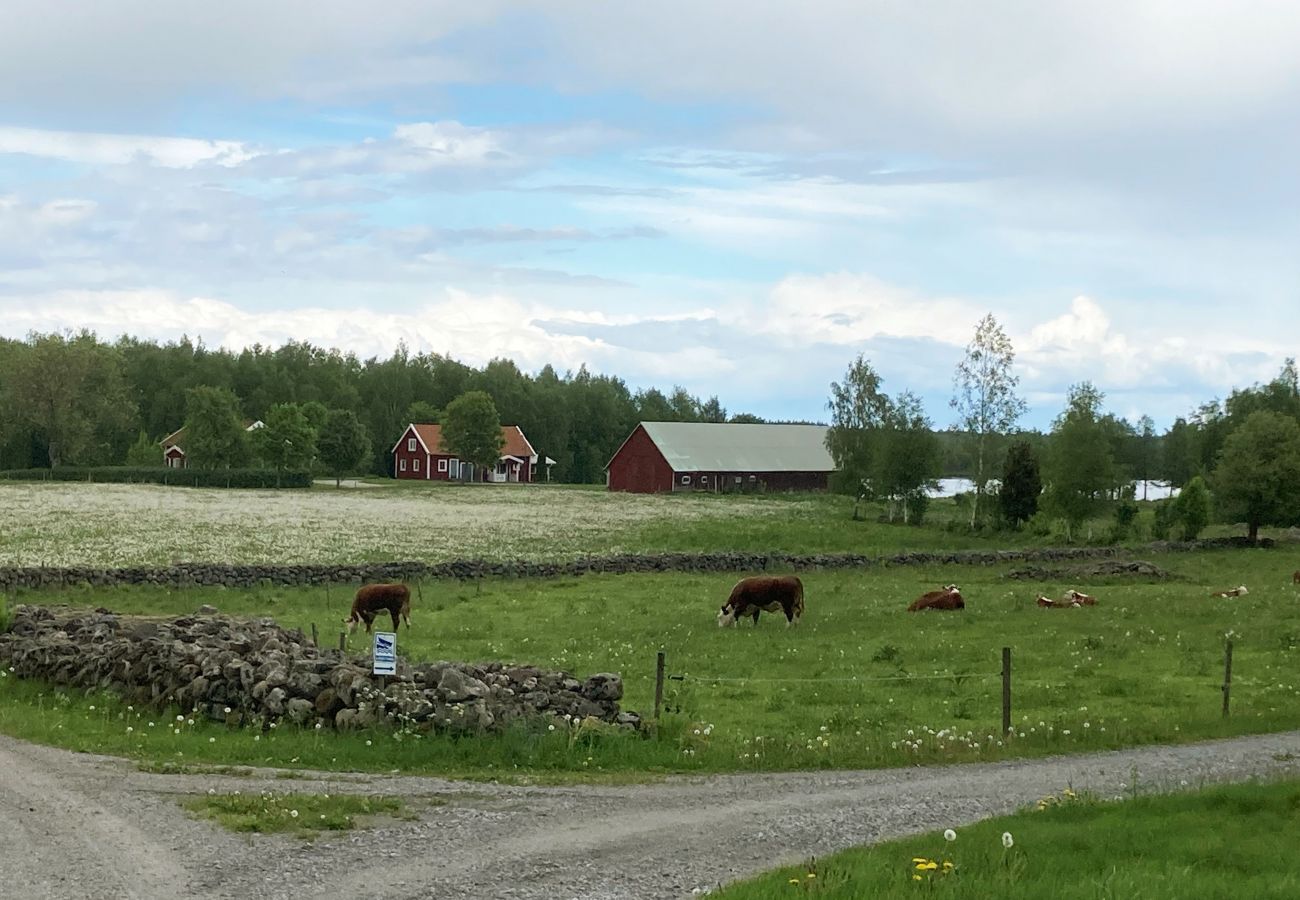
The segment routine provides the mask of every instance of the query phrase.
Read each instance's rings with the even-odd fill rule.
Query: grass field
[[[1300,863],[1291,846],[1300,815],[1300,782],[1287,782],[1215,787],[1191,793],[1103,802],[1084,797],[1059,796],[1045,809],[989,820],[959,830],[953,842],[936,832],[851,851],[788,868],[710,894],[720,900],[782,900],[806,896],[827,898],[1004,898],[1008,900],[1106,900],[1110,898],[1177,900],[1194,897],[1256,900],[1300,897]],[[1004,846],[1003,833],[1011,835],[1011,847]]]
[[[359,821],[379,816],[400,816],[404,814],[404,801],[394,797],[383,797],[275,792],[263,790],[249,793],[212,794],[193,798],[184,802],[184,807],[197,817],[211,819],[231,831],[249,833],[289,833],[304,837],[312,837],[324,831],[343,831],[355,828]]]
[[[203,723],[165,728],[148,712],[124,709],[109,698],[68,697],[45,687],[0,678],[0,731],[77,747],[151,759],[179,756],[188,762],[303,765],[331,769],[402,769],[498,778],[504,773],[637,773],[871,767],[1047,754],[1293,728],[1300,725],[1300,597],[1289,576],[1300,564],[1300,548],[1173,554],[1153,559],[1182,578],[1160,584],[1011,582],[996,568],[893,568],[804,574],[809,611],[801,627],[787,630],[781,618],[765,615],[758,627],[717,628],[713,617],[735,578],[731,575],[603,576],[550,581],[426,582],[415,600],[414,630],[401,632],[398,648],[407,659],[505,660],[564,668],[582,676],[601,671],[622,672],[626,685],[625,708],[651,712],[655,652],[664,649],[669,673],[666,714],[657,740],[528,732],[478,740],[425,739],[417,745],[403,735],[325,736],[282,731],[266,740]],[[289,627],[319,624],[324,640],[333,641],[351,593],[337,585],[330,589],[86,589],[22,594],[17,601],[109,607],[124,613],[175,615],[209,602],[228,614],[274,617]],[[903,609],[916,594],[951,580],[960,584],[969,606],[964,612],[908,614]],[[1000,647],[1014,649],[1014,737],[1000,735]],[[1040,611],[1032,602],[1038,589],[1056,595],[1070,585],[1098,595],[1097,608]],[[1229,634],[1235,643],[1232,717],[1225,721],[1220,714],[1224,641]],[[1251,592],[1238,600],[1210,600],[1209,591],[1245,583]]]
[[[882,524],[875,508],[868,508],[863,522],[851,520],[852,500],[836,495],[629,495],[572,486],[451,486],[389,481],[385,486],[337,490],[329,486],[300,491],[209,490],[151,485],[0,482],[0,566],[106,566],[165,565],[180,561],[238,563],[353,563],[361,561],[483,559],[566,559],[622,552],[733,550],[796,553],[845,552],[881,555],[917,550],[1034,547],[1059,541],[1059,536],[1029,532],[974,534],[947,524],[965,518],[952,500],[934,501],[925,527]],[[1110,526],[1100,519],[1080,531],[1103,541]],[[1232,533],[1231,527],[1219,526],[1214,533]]]

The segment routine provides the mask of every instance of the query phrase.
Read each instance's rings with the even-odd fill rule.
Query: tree
[[[1142,498],[1145,502],[1148,498],[1148,486],[1153,474],[1159,467],[1156,455],[1158,449],[1154,421],[1150,416],[1143,414],[1138,421],[1137,432],[1137,457],[1135,471],[1142,482]]]
[[[141,430],[136,441],[128,450],[126,458],[126,465],[136,467],[159,467],[163,465],[162,449],[159,443],[150,439],[145,431]]]
[[[1009,448],[1004,465],[998,500],[1004,520],[1015,527],[1028,520],[1037,512],[1042,491],[1042,482],[1039,463],[1028,441],[1018,441]]]
[[[992,315],[988,314],[980,321],[964,358],[957,366],[954,378],[955,393],[950,404],[957,410],[960,425],[974,440],[976,446],[975,501],[972,506],[971,525],[975,525],[991,466],[992,439],[1010,431],[1027,409],[1027,403],[1015,393],[1019,378],[1012,373],[1014,350],[1010,340]]]
[[[491,397],[484,391],[471,391],[455,399],[447,406],[441,431],[444,448],[483,471],[490,471],[495,468],[504,445],[499,415]]]
[[[248,434],[241,420],[238,397],[229,389],[200,386],[187,390],[187,415],[185,423],[184,448],[188,465],[202,469],[235,468],[247,465],[249,458]]]
[[[826,445],[836,468],[835,484],[840,491],[861,494],[864,485],[868,487],[867,493],[872,494],[870,486],[873,475],[873,454],[880,430],[885,425],[891,410],[890,400],[881,390],[881,379],[863,355],[859,355],[849,366],[842,383],[832,382],[828,408],[831,413],[831,425],[827,432]]]
[[[740,424],[764,424],[766,420],[758,415],[750,413],[739,413],[731,415],[729,423]]]
[[[364,426],[352,410],[331,410],[318,436],[317,445],[319,456],[327,471],[336,476],[336,487],[340,486],[342,475],[360,468],[370,453],[370,441]]]
[[[1164,480],[1171,485],[1180,485],[1188,483],[1197,472],[1199,465],[1198,434],[1196,427],[1179,416],[1163,437],[1162,465],[1160,469]]]
[[[92,334],[84,331],[75,335],[32,335],[16,354],[7,368],[1,405],[16,422],[28,425],[45,445],[49,466],[120,459],[121,449],[129,438],[137,410],[128,397],[119,358],[113,348],[100,344]]]
[[[436,424],[440,422],[443,412],[424,400],[418,400],[411,403],[407,409],[406,416],[408,423],[421,424]]]
[[[268,411],[262,427],[253,432],[253,444],[264,463],[277,470],[308,470],[317,454],[317,434],[301,408],[295,404],[274,404]]]
[[[1172,502],[1171,516],[1182,524],[1182,539],[1188,541],[1195,540],[1209,522],[1211,511],[1211,498],[1209,490],[1203,478],[1196,476],[1181,490],[1177,498]]]
[[[1057,419],[1049,439],[1045,477],[1047,484],[1046,498],[1050,508],[1066,522],[1067,540],[1071,540],[1075,529],[1104,505],[1114,482],[1113,465],[1110,443],[1100,423],[1100,408],[1103,395],[1088,381],[1069,388],[1067,408]]]
[[[1260,525],[1289,525],[1300,522],[1300,426],[1295,419],[1280,413],[1262,410],[1253,413],[1226,438],[1212,480],[1221,513],[1231,521],[1246,521],[1250,541],[1256,542]]]
[[[716,395],[699,405],[699,413],[701,421],[709,423],[724,423],[728,421],[726,409],[721,404]]]
[[[878,451],[875,456],[872,482],[876,487],[876,492],[887,500],[890,520],[894,517],[895,504],[901,507],[904,524],[921,524],[928,501],[927,489],[933,486],[940,471],[940,447],[919,398],[909,391],[904,391],[890,405],[890,410],[880,431]]]

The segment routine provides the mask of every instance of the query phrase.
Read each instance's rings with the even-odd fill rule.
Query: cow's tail
[[[805,607],[804,598],[804,588],[801,580],[797,578],[795,580],[796,587],[793,605],[793,621],[798,622],[801,618],[804,612]]]

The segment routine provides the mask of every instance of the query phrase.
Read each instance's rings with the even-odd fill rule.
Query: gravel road
[[[1068,785],[1108,795],[1121,794],[1136,774],[1142,789],[1173,789],[1210,782],[1300,774],[1300,731],[1222,741],[1025,761],[881,771],[744,775],[687,779],[624,787],[504,787],[412,777],[301,773],[291,780],[261,769],[249,777],[145,774],[124,760],[71,753],[0,736],[0,883],[42,900],[108,900],[165,898],[323,900],[443,898],[541,900],[685,897],[694,890],[846,847],[930,829],[960,825],[1019,808]],[[376,828],[306,841],[282,836],[239,836],[188,817],[177,802],[186,794],[264,790],[401,795],[409,799],[417,817],[410,821],[380,819]]]

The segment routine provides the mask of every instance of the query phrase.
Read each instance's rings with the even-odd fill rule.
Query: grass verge
[[[1300,781],[1215,787],[1190,793],[1107,801],[1062,795],[1040,810],[992,819],[958,830],[954,842],[935,832],[845,852],[797,866],[784,868],[710,894],[720,900],[784,900],[804,896],[835,898],[912,898],[923,897],[1085,900],[1116,898],[1175,900],[1192,897],[1256,900],[1300,897],[1300,861],[1293,851],[1293,836],[1300,819]]]
[[[404,801],[394,797],[262,792],[256,793],[211,794],[184,801],[184,807],[197,817],[211,819],[231,831],[258,833],[289,833],[308,838],[325,831],[344,831],[356,828],[358,817],[371,817],[380,815],[401,816],[405,809]]]

